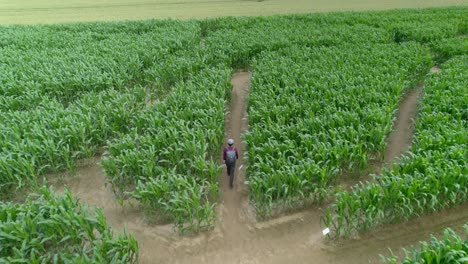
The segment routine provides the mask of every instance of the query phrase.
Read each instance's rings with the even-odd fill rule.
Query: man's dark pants
[[[227,169],[227,173],[230,178],[230,187],[233,187],[233,184],[235,172],[235,162],[231,163],[226,162],[228,163],[226,163]]]

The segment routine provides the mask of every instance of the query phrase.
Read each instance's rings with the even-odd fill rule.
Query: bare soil
[[[395,121],[393,125],[393,130],[387,139],[387,146],[384,157],[384,163],[388,164],[396,161],[411,148],[415,122],[417,117],[418,107],[418,100],[424,87],[424,83],[422,81],[414,88],[408,91],[402,99],[400,103]]]
[[[106,185],[106,176],[99,164],[99,159],[94,159],[86,166],[79,169],[76,176],[71,178],[67,177],[60,183],[51,183],[61,190],[66,186],[84,203],[102,208],[110,225],[121,232],[125,228],[129,233],[134,234],[140,245],[140,263],[379,263],[379,254],[388,255],[388,248],[401,255],[399,249],[414,244],[419,240],[428,240],[431,233],[439,234],[448,226],[460,231],[463,224],[468,222],[468,205],[463,205],[457,208],[414,219],[404,223],[388,226],[352,240],[329,242],[323,236],[320,222],[321,208],[311,208],[299,213],[282,217],[269,221],[259,223],[255,221],[255,215],[248,202],[248,190],[244,183],[245,179],[245,165],[241,156],[237,164],[234,189],[229,188],[225,169],[219,177],[223,200],[218,208],[219,221],[213,230],[192,236],[180,236],[173,232],[171,225],[152,225],[139,209],[128,204],[122,207],[114,199],[110,187]],[[241,140],[241,135],[248,127],[246,116],[246,101],[249,90],[250,73],[238,72],[233,77],[233,95],[229,114],[226,118],[226,138],[233,138],[242,156],[245,146]],[[411,121],[417,98],[412,92],[419,93],[422,86],[408,94],[402,103],[398,119],[405,120],[401,125],[395,123],[395,130],[406,129],[406,132],[389,140],[389,146],[398,145],[398,149],[391,147],[386,157],[395,157],[407,150],[412,134]],[[407,111],[404,105],[406,100],[412,100]]]
[[[441,68],[438,66],[433,66],[430,70],[431,73],[437,73],[441,71]]]

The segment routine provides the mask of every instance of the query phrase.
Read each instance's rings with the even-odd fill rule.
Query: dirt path
[[[337,243],[326,242],[321,233],[320,217],[321,213],[320,208],[312,208],[299,213],[275,219],[267,222],[257,223],[248,205],[248,189],[243,183],[245,179],[245,166],[241,157],[238,162],[234,189],[229,189],[225,169],[220,177],[222,201],[218,209],[219,220],[214,230],[192,236],[179,236],[173,232],[171,225],[153,225],[148,223],[141,211],[128,205],[122,207],[115,202],[109,186],[105,187],[106,177],[99,164],[99,159],[92,160],[87,166],[79,169],[76,176],[72,178],[65,178],[63,183],[55,183],[59,190],[67,185],[81,201],[102,208],[109,223],[117,230],[121,230],[125,227],[130,233],[134,234],[140,245],[140,263],[326,263],[379,263],[379,254],[388,254],[388,248],[392,248],[395,253],[402,247],[407,247],[421,240],[428,240],[431,233],[440,234],[445,227],[451,227],[457,230],[461,230],[462,225],[468,221],[468,205],[419,218],[401,224],[388,226],[358,238]],[[245,99],[249,91],[250,73],[240,72],[234,75],[232,82],[234,86],[230,112],[226,119],[226,138],[233,138],[241,154],[244,154],[245,147],[240,138],[248,125],[245,117],[246,109]],[[394,127],[395,131],[389,138],[389,148],[385,158],[397,157],[408,149],[411,141],[412,130],[411,126],[418,95],[422,88],[421,84],[408,94],[401,104],[398,120]]]
[[[389,167],[400,158],[411,148],[414,131],[414,125],[417,119],[418,105],[418,101],[424,88],[424,82],[419,82],[416,87],[407,91],[405,95],[401,98],[392,129],[386,140],[387,146],[384,152],[384,159],[381,161],[375,161],[371,163],[368,169],[360,174],[358,178],[345,176],[339,179],[337,184],[338,184],[344,189],[349,190],[359,181],[371,181],[372,179],[371,174],[379,175],[383,167]],[[433,67],[430,72],[440,71],[438,67]]]
[[[433,66],[430,70],[430,73],[438,73],[442,70],[441,69],[440,67],[436,65],[437,66]]]
[[[388,164],[395,161],[399,158],[411,148],[414,129],[414,124],[417,117],[418,105],[418,100],[424,87],[424,83],[422,81],[414,88],[408,91],[402,99],[398,107],[397,117],[393,126],[393,130],[390,134],[387,140],[387,147],[385,151],[384,164]]]
[[[241,141],[241,136],[247,129],[248,124],[246,116],[247,105],[246,102],[249,91],[251,74],[248,72],[238,72],[233,77],[231,81],[233,85],[232,96],[228,115],[225,120],[225,142],[230,138],[234,139],[235,145],[238,149],[239,153],[239,158],[236,164],[234,188],[230,188],[225,166],[222,175],[220,175],[220,185],[222,196],[221,214],[222,216],[222,229],[225,239],[226,245],[244,244],[249,232],[248,209],[248,189],[244,183],[245,179],[245,167],[243,157],[245,150],[245,144]],[[220,163],[224,162],[220,158]]]

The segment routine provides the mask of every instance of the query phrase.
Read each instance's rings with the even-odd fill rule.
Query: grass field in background
[[[172,18],[183,19],[226,16],[244,16],[301,13],[330,11],[353,10],[369,10],[403,8],[412,8],[446,6],[468,5],[468,0],[346,0],[231,0],[105,0],[0,0],[0,24],[26,24],[72,22],[83,21],[102,21],[135,20],[154,18]]]

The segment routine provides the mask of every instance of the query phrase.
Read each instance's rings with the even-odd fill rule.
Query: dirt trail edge
[[[401,224],[387,226],[357,238],[336,243],[328,242],[322,237],[320,222],[320,208],[311,208],[302,212],[261,223],[256,223],[248,205],[248,190],[244,184],[245,176],[245,167],[242,157],[237,163],[235,184],[233,189],[229,188],[225,168],[219,177],[222,197],[218,210],[219,220],[214,230],[191,236],[180,236],[173,232],[171,225],[155,225],[148,222],[141,211],[128,205],[122,207],[115,202],[110,186],[105,186],[106,176],[99,164],[99,158],[95,158],[88,165],[78,169],[76,177],[65,177],[62,182],[53,184],[61,191],[65,185],[84,203],[102,208],[108,221],[113,228],[119,231],[125,229],[135,236],[140,245],[140,263],[301,263],[380,263],[379,254],[388,255],[388,248],[401,255],[400,248],[409,246],[421,240],[428,240],[433,233],[439,235],[446,226],[460,231],[463,224],[468,222],[468,204],[452,209],[417,218]],[[246,111],[246,99],[249,91],[250,73],[238,72],[233,77],[233,95],[228,114],[225,121],[226,129],[225,137],[234,139],[241,155],[246,151],[240,137],[247,128]],[[417,99],[422,88],[420,84],[416,89],[410,90],[402,100],[394,130],[389,137],[385,163],[405,152],[410,146],[412,134],[412,119],[415,115]]]
[[[384,164],[388,165],[390,163],[395,161],[399,158],[411,148],[415,121],[417,117],[418,107],[418,100],[424,87],[424,83],[420,82],[415,88],[408,90],[400,102],[395,121],[393,125],[393,130],[387,138],[387,146],[385,153]]]

